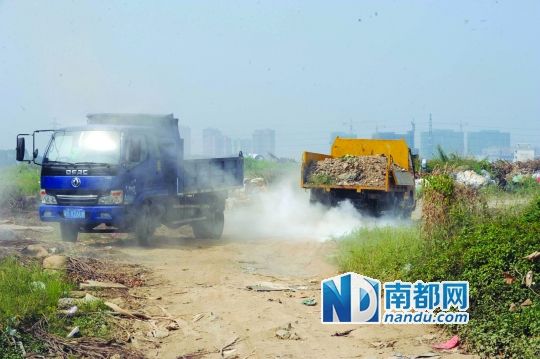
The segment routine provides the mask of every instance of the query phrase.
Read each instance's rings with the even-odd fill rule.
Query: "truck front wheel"
[[[60,227],[61,237],[63,241],[70,242],[76,242],[78,237],[79,227],[79,225],[71,223],[60,223]]]
[[[138,213],[135,225],[135,235],[139,244],[140,245],[144,246],[148,245],[149,241],[153,235],[157,227],[156,222],[156,217],[152,211],[152,209],[148,203],[142,205]]]
[[[193,222],[191,226],[192,226],[193,232],[196,238],[216,239],[220,238],[223,232],[224,224],[224,215],[223,211],[218,211],[208,216],[205,220]]]

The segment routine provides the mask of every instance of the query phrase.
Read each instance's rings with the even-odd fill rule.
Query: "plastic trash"
[[[456,334],[456,336],[454,336],[446,342],[433,345],[433,348],[436,349],[446,350],[456,348],[459,344],[459,338]]]

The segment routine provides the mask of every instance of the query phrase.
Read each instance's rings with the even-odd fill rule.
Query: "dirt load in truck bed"
[[[382,155],[377,156],[345,156],[337,158],[327,158],[323,160],[314,162],[309,166],[307,177],[307,182],[311,184],[322,185],[337,185],[360,186],[381,187],[385,185],[387,158]]]

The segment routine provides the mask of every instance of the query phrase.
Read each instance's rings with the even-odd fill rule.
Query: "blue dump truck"
[[[41,165],[41,202],[39,213],[41,220],[47,222],[59,222],[63,241],[77,241],[78,233],[101,232],[133,232],[141,245],[147,244],[157,227],[162,224],[170,228],[190,225],[196,238],[220,239],[223,231],[225,202],[229,190],[243,186],[243,159],[241,153],[236,157],[185,160],[183,152],[183,140],[179,134],[178,121],[173,115],[115,114],[95,114],[87,116],[87,126],[50,130],[41,130],[17,136],[16,160],[31,162]],[[36,147],[36,134],[50,131],[51,137],[42,155]],[[32,140],[32,152],[28,151],[25,143]]]

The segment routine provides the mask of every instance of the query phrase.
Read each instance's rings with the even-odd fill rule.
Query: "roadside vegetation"
[[[39,177],[40,170],[39,166],[24,164],[20,164],[18,165],[12,166],[0,169],[0,209],[5,210],[19,210],[24,209],[27,205],[27,197],[38,197],[40,188]]]
[[[493,185],[477,190],[456,183],[451,174],[455,165],[481,171],[492,171],[494,165],[482,161],[464,160],[454,155],[441,163],[440,158],[431,164],[432,172],[425,177],[426,181],[422,193],[423,208],[421,220],[413,223],[411,227],[363,229],[342,238],[337,259],[341,270],[358,272],[384,281],[398,279],[412,282],[417,281],[467,280],[470,284],[470,323],[462,326],[444,326],[446,330],[458,334],[469,350],[485,357],[524,358],[540,358],[540,283],[534,278],[540,275],[540,256],[529,256],[540,250],[540,185],[532,178],[501,186]],[[490,206],[488,202],[503,195],[507,201],[501,206]]]
[[[101,300],[79,303],[76,314],[72,316],[62,313],[57,307],[60,299],[68,296],[74,285],[63,272],[48,272],[42,269],[41,265],[35,261],[21,261],[18,257],[7,257],[0,260],[0,358],[20,358],[24,357],[23,353],[37,355],[47,355],[53,346],[55,351],[61,349],[77,354],[65,341],[66,336],[74,327],[78,327],[80,335],[84,338],[95,338],[107,340],[112,339],[113,329],[111,321],[105,312],[106,308]]]
[[[251,158],[244,158],[244,174],[245,178],[264,178],[267,183],[272,183],[283,177],[298,176],[299,171],[299,167],[298,163],[292,162],[283,162],[263,160],[258,160]]]

